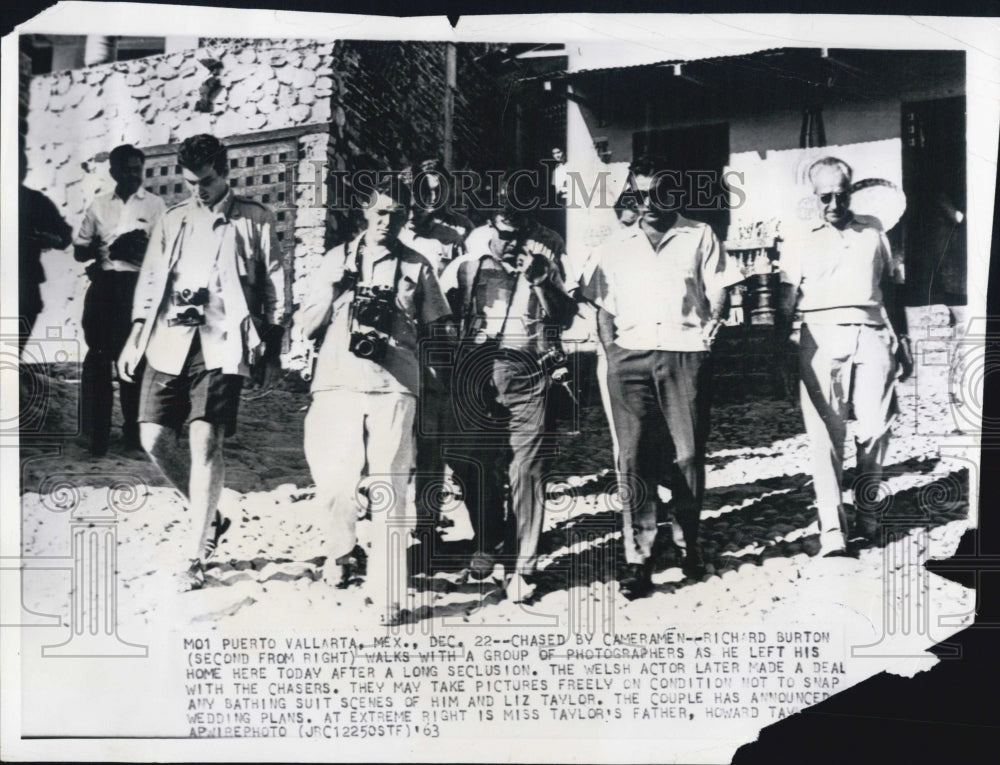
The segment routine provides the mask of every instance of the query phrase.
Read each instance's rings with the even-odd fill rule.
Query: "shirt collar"
[[[829,228],[834,230],[840,232],[849,228],[856,230],[862,227],[856,215],[851,210],[850,217],[843,229],[838,229],[823,218],[812,228],[812,231],[818,231],[824,228]]]
[[[696,222],[686,218],[678,213],[675,223],[666,231],[655,249],[658,251],[670,240],[675,236],[681,234],[689,234],[696,231]],[[646,234],[642,229],[639,220],[633,225],[623,229],[626,239],[630,239],[641,238],[641,240],[648,243],[648,238]]]
[[[147,193],[144,187],[140,186],[128,199],[135,198],[141,200],[145,199]],[[117,193],[117,185],[112,191],[112,198],[117,199],[125,203],[129,200],[125,200]]]
[[[227,190],[226,195],[209,209],[214,213],[227,221],[234,217],[239,217],[239,212],[233,209],[236,200],[235,196],[231,190]]]

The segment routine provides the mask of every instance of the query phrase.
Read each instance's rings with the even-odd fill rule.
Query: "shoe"
[[[535,585],[529,582],[520,573],[514,573],[507,581],[505,587],[506,594],[508,599],[515,603],[523,603],[529,601],[535,593]]]
[[[380,617],[380,624],[387,627],[394,627],[415,622],[414,614],[411,610],[402,608],[399,603],[392,603]]]
[[[363,561],[356,557],[354,553],[360,549],[356,546],[352,552],[336,559],[333,563],[340,567],[340,580],[333,585],[339,589],[346,589],[353,585],[360,585],[364,578],[361,573],[362,565],[367,568],[367,561],[366,556]]]
[[[854,528],[852,536],[869,542],[873,542],[877,541],[880,535],[880,525],[878,519],[874,514],[858,511],[855,516]]]
[[[699,546],[695,545],[687,549],[682,565],[682,570],[686,577],[693,579],[699,579],[707,573],[707,567],[705,563]]]
[[[351,554],[355,560],[358,576],[364,578],[367,574],[368,557],[365,550],[361,546],[356,544]]]
[[[223,535],[227,532],[231,525],[231,519],[224,516],[217,509],[212,525],[215,529],[213,537],[206,542],[204,557],[205,560],[211,559],[215,554]]]
[[[647,596],[652,591],[651,570],[649,562],[641,564],[627,564],[624,571],[619,580],[619,591],[627,600],[633,600]]]
[[[478,551],[473,554],[469,564],[470,575],[473,579],[482,580],[490,576],[495,568],[496,560],[493,555],[480,551]]]
[[[202,589],[205,585],[205,576],[201,559],[192,559],[189,568],[185,571],[176,575],[175,577],[178,593],[184,593]]]

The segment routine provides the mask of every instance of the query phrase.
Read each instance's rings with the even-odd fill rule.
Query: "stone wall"
[[[25,183],[51,197],[75,231],[95,194],[112,189],[106,154],[116,145],[128,142],[163,156],[163,150],[192,135],[207,131],[236,145],[248,136],[300,128],[294,191],[283,204],[295,204],[294,248],[288,255],[292,303],[299,304],[326,249],[352,235],[355,222],[329,193],[317,199],[316,173],[325,171],[377,167],[401,168],[426,157],[443,156],[446,79],[446,43],[349,41],[211,39],[203,39],[197,49],[37,76],[30,82],[27,145],[29,173]],[[505,166],[504,117],[507,93],[516,74],[495,72],[479,60],[490,45],[456,45],[457,80],[453,95],[453,167],[481,170]],[[45,307],[36,325],[35,338],[58,336],[83,343],[80,321],[88,281],[69,250],[42,255],[48,281],[42,286]],[[286,368],[306,371],[308,345],[293,328],[283,361]]]
[[[224,139],[267,131],[329,123],[333,79],[330,75],[335,43],[298,40],[220,41],[192,50],[36,76],[30,82],[26,149],[29,171],[25,184],[48,195],[76,231],[93,196],[114,187],[108,173],[107,152],[123,142],[144,148],[178,143],[188,136],[206,132]],[[80,320],[87,279],[69,251],[47,253],[42,257],[48,280],[42,285],[45,307],[36,325],[35,337],[51,337],[54,333],[81,342]],[[316,211],[312,189],[304,186],[297,189],[294,261],[320,257],[324,250],[324,214]],[[300,144],[298,176],[306,180],[313,176],[312,162],[326,159],[327,132],[305,135]]]

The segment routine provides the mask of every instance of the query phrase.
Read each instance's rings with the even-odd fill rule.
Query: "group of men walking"
[[[141,186],[143,155],[132,146],[117,147],[110,158],[115,190],[95,200],[74,240],[77,260],[94,260],[83,320],[88,345],[83,382],[89,446],[98,455],[108,447],[112,361],[117,362],[127,445],[141,444],[166,477],[186,496],[201,534],[184,586],[197,588],[227,522],[217,511],[224,475],[222,440],[235,432],[241,386],[250,375],[274,376],[285,329],[296,325],[318,348],[305,430],[304,451],[328,520],[323,580],[340,589],[363,582],[384,596],[386,621],[397,622],[413,611],[407,556],[411,531],[433,543],[440,524],[447,466],[469,512],[475,547],[466,571],[474,578],[497,577],[515,601],[533,597],[545,503],[545,479],[556,453],[549,394],[568,374],[561,336],[585,301],[595,306],[609,423],[615,438],[625,560],[617,581],[627,599],[652,591],[653,549],[661,524],[658,486],[669,485],[673,502],[672,542],[683,549],[684,574],[698,578],[707,570],[698,541],[705,480],[713,341],[725,316],[728,289],[741,279],[709,226],[680,215],[663,183],[672,176],[654,157],[633,162],[621,228],[571,270],[562,239],[504,197],[480,227],[447,205],[449,174],[434,160],[415,166],[407,179],[388,173],[358,196],[365,225],[354,237],[327,252],[295,317],[285,303],[284,271],[271,210],[230,190],[226,149],[213,135],[184,140],[177,157],[192,195],[170,209]],[[823,554],[843,555],[852,533],[873,533],[876,520],[855,494],[858,522],[849,527],[840,485],[848,409],[857,419],[859,473],[879,482],[894,410],[894,380],[912,371],[902,309],[892,297],[902,275],[877,221],[850,213],[851,169],[839,159],[823,158],[809,169],[821,216],[812,231],[782,252],[783,309],[778,331],[794,334],[801,350],[802,409],[812,448]],[[369,514],[374,522],[369,548],[358,542],[357,520]],[[410,478],[414,478],[415,518],[407,515]],[[180,441],[183,425],[189,424],[187,448]]]

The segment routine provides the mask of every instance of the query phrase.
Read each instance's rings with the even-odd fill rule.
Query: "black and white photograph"
[[[763,732],[876,677],[915,683],[963,660],[953,636],[974,626],[978,580],[953,575],[978,529],[989,353],[987,295],[1000,117],[1000,49],[996,19],[851,17],[607,15],[387,18],[168,6],[61,2],[3,39],[3,213],[2,252],[2,611],[4,759],[735,762]]]

